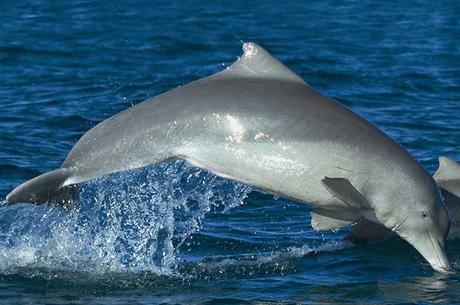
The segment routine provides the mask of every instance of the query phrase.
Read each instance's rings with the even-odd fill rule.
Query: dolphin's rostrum
[[[448,232],[450,220],[438,189],[431,176],[410,155],[407,151],[371,124],[341,104],[318,93],[295,74],[255,43],[245,43],[243,55],[226,70],[159,95],[126,110],[102,122],[87,132],[73,148],[60,168],[35,178],[19,186],[7,196],[7,203],[28,202],[39,204],[66,197],[61,195],[62,189],[106,174],[145,166],[171,159],[184,159],[196,166],[274,194],[312,205],[312,224],[315,229],[326,229],[344,226],[364,218],[392,230],[416,248],[435,270],[446,273],[451,269],[444,251],[444,240]]]

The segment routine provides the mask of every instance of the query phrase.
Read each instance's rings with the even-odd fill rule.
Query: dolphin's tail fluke
[[[31,203],[39,205],[39,204],[50,203],[64,205],[70,202],[76,194],[77,188],[75,185],[66,185],[65,183],[72,173],[72,169],[66,168],[61,168],[41,175],[23,183],[14,189],[6,198],[6,202],[10,204],[17,203]]]

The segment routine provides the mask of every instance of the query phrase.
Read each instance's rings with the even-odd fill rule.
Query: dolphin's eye
[[[422,211],[422,217],[426,218],[427,216],[427,212],[426,211]]]

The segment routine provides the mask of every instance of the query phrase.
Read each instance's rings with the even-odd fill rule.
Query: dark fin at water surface
[[[22,203],[30,203],[38,205],[47,203],[60,206],[68,205],[78,193],[79,187],[75,185],[65,185],[65,183],[72,173],[72,169],[66,168],[61,168],[41,175],[23,183],[14,189],[11,193],[7,195],[6,200],[7,204]]]

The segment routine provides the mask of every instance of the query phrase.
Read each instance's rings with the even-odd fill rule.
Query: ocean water
[[[460,7],[456,1],[300,1],[232,2],[82,1],[1,1],[0,9],[0,304],[141,304],[164,303],[238,304],[435,303],[447,304],[460,303],[460,278],[458,274],[446,276],[435,273],[413,248],[401,240],[392,240],[372,245],[355,245],[342,240],[347,231],[317,233],[312,231],[308,206],[268,195],[241,184],[225,180],[183,162],[174,162],[100,178],[85,184],[74,204],[67,208],[21,204],[10,206],[4,204],[5,195],[21,182],[58,167],[79,137],[97,123],[147,98],[223,69],[240,56],[243,41],[254,41],[262,45],[319,91],[342,102],[375,124],[404,146],[432,173],[436,169],[438,156],[444,155],[460,161]],[[455,268],[460,269],[460,240],[452,239],[447,242],[447,253]]]

